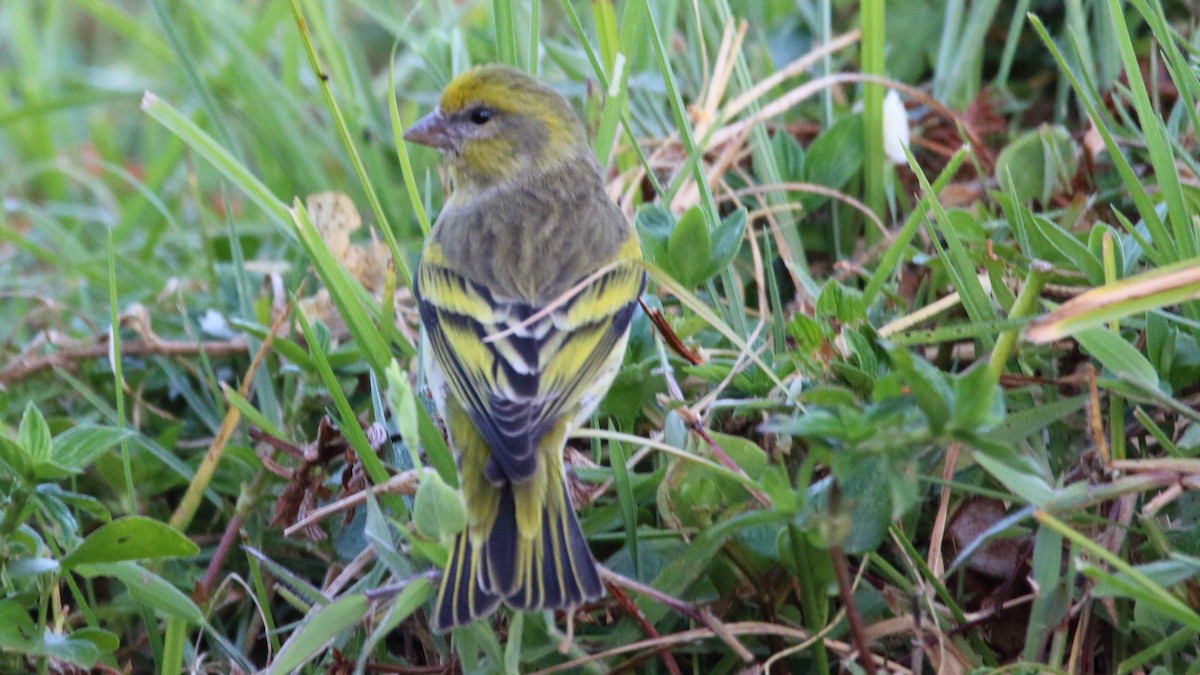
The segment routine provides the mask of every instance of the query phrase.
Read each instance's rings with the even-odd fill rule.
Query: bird
[[[622,210],[607,196],[603,175],[578,116],[564,97],[534,77],[505,65],[473,66],[445,86],[437,106],[403,133],[405,140],[441,150],[453,187],[426,239],[413,279],[422,330],[422,363],[433,399],[457,458],[469,525],[453,541],[430,619],[431,628],[441,633],[491,615],[502,602],[514,610],[571,609],[604,596],[604,587],[568,494],[563,455],[569,433],[587,423],[618,373],[646,278],[637,232]]]

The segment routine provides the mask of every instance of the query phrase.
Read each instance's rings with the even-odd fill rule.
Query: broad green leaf
[[[195,626],[204,625],[203,613],[189,597],[161,576],[132,562],[84,564],[73,570],[86,577],[108,576],[117,578],[125,585],[131,597],[144,605],[169,617],[175,617]]]
[[[137,435],[134,430],[98,425],[85,424],[71,428],[55,437],[52,442],[49,465],[65,474],[78,474],[88,468],[97,457],[124,441]],[[48,478],[50,472],[39,470],[37,475],[41,478]]]
[[[734,463],[751,478],[756,480],[761,478],[767,466],[768,460],[766,453],[759,445],[744,437],[714,432],[710,432],[710,436]]]
[[[1020,135],[1001,151],[996,160],[995,177],[1003,185],[1007,176],[1011,176],[1013,188],[1020,203],[1026,204],[1035,199],[1045,204],[1056,191],[1062,187],[1069,178],[1075,174],[1078,162],[1078,151],[1068,131],[1060,126],[1043,126]]]
[[[804,172],[808,182],[839,190],[861,170],[864,154],[863,120],[861,115],[845,115],[813,140],[805,153]],[[806,210],[811,210],[829,201],[827,196],[807,193],[800,198]]]
[[[1088,354],[1094,357],[1107,369],[1118,376],[1127,376],[1150,388],[1157,388],[1159,384],[1158,374],[1145,356],[1118,334],[1103,328],[1091,328],[1076,333],[1074,337]]]
[[[174,558],[195,556],[199,551],[199,547],[177,530],[159,521],[139,516],[129,516],[103,525],[92,533],[78,546],[61,559],[63,568],[71,568],[81,564],[94,563],[107,563],[156,558]]]
[[[32,658],[46,657],[70,663],[87,670],[95,666],[100,657],[100,650],[90,640],[69,638],[55,634],[48,630],[40,635],[38,628],[31,617],[29,608],[14,600],[0,601],[0,652],[11,652],[25,655]]]
[[[426,472],[422,478],[415,497],[413,509],[413,521],[419,534],[425,537],[439,541],[453,536],[466,529],[468,517],[466,507],[459,492],[450,486],[435,472]]]
[[[0,649],[19,651],[26,651],[39,642],[38,629],[30,615],[29,608],[14,600],[2,600],[0,604]]]
[[[1184,558],[1166,559],[1135,566],[1135,570],[1147,579],[1161,587],[1169,589],[1196,577],[1200,572],[1200,561]],[[1096,585],[1093,592],[1096,597],[1126,597],[1125,588],[1136,587],[1138,582],[1125,572],[1117,572],[1110,578],[1117,583],[1107,583],[1102,581]]]
[[[6,467],[22,481],[32,483],[35,479],[34,469],[26,452],[22,445],[10,439],[0,436],[0,468]]]
[[[936,432],[945,427],[951,418],[951,406],[954,400],[954,390],[943,373],[923,359],[912,355],[905,350],[894,350],[892,355],[898,369],[903,369],[907,376],[906,383],[921,412],[926,416],[931,430]]]
[[[18,429],[18,441],[31,463],[35,468],[49,460],[51,453],[51,438],[49,429],[41,413],[31,401],[26,406]]]
[[[1036,467],[1025,457],[1014,452],[1004,457],[999,457],[987,452],[972,453],[976,462],[1014,494],[1030,504],[1037,506],[1042,506],[1050,502],[1055,496],[1055,489],[1040,476]]]
[[[410,557],[402,554],[397,550],[392,535],[392,531],[372,492],[366,491],[366,517],[364,529],[367,538],[375,552],[376,556],[398,577],[412,576],[413,568]]]
[[[70,638],[74,640],[85,640],[92,643],[103,653],[110,653],[116,651],[120,646],[120,637],[116,634],[110,631],[99,628],[90,628],[86,627],[75,631],[70,634]]]
[[[835,461],[835,471],[838,475],[837,485],[841,492],[840,515],[844,516],[842,523],[847,526],[845,532],[839,532],[839,528],[830,528],[825,532],[828,537],[840,535],[844,537],[840,542],[827,538],[826,545],[842,545],[848,553],[864,553],[877,549],[885,536],[890,522],[895,516],[891,481],[897,478],[905,479],[890,472],[883,457],[875,455],[857,455],[847,461]],[[907,479],[915,482],[915,476]]]
[[[1099,257],[1093,254],[1086,244],[1050,220],[1039,215],[1034,215],[1029,218],[1030,225],[1037,229],[1055,250],[1067,261],[1085,275],[1092,284],[1102,284],[1104,280],[1104,273]]]
[[[954,379],[953,410],[950,423],[953,428],[973,432],[984,431],[992,428],[1004,419],[1004,398],[996,377],[984,361]]]
[[[41,649],[35,650],[34,654],[55,660],[73,664],[85,669],[95,667],[100,658],[100,651],[92,641],[84,639],[77,639],[56,634],[47,629],[44,634]]]
[[[711,236],[703,214],[699,207],[692,207],[685,212],[676,224],[667,242],[667,250],[669,269],[673,271],[676,279],[686,287],[693,288],[702,284],[710,275],[709,264],[712,254]]]
[[[675,220],[671,213],[659,204],[647,204],[639,208],[635,217],[635,223],[645,258],[658,266],[669,269],[667,261],[667,243],[675,226]]]
[[[731,262],[737,254],[742,244],[747,224],[747,209],[743,207],[731,213],[721,220],[713,236],[710,265],[710,272],[714,275]]]
[[[1061,419],[1081,408],[1089,400],[1086,395],[1060,399],[1040,404],[1025,410],[1008,414],[1003,421],[985,436],[993,441],[1014,443],[1042,430]]]

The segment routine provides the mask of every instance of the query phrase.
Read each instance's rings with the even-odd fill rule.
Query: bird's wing
[[[494,480],[524,481],[537,471],[537,447],[541,438],[564,414],[573,414],[580,399],[604,369],[607,360],[626,334],[644,283],[645,273],[632,258],[614,264],[568,300],[540,305],[498,298],[486,287],[469,280],[427,254],[418,271],[416,291],[421,318],[435,358],[441,368],[450,392],[461,403],[490,446],[493,460],[504,476],[490,476]]]

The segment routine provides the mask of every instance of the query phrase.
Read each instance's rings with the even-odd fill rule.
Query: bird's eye
[[[492,119],[493,113],[488,107],[477,107],[470,111],[469,116],[471,122],[477,125],[484,125]]]

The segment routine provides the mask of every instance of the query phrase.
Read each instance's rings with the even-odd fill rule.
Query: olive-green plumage
[[[470,525],[455,541],[438,596],[431,625],[441,632],[489,614],[502,601],[517,609],[566,609],[600,597],[604,590],[566,492],[562,454],[567,434],[588,419],[619,369],[644,275],[637,263],[641,253],[633,227],[606,195],[600,171],[577,117],[563,97],[526,74],[501,66],[483,66],[465,72],[448,85],[437,108],[405,133],[408,140],[441,149],[451,169],[455,187],[428,238],[417,270],[415,288],[425,339],[424,353],[431,386],[458,456]]]

